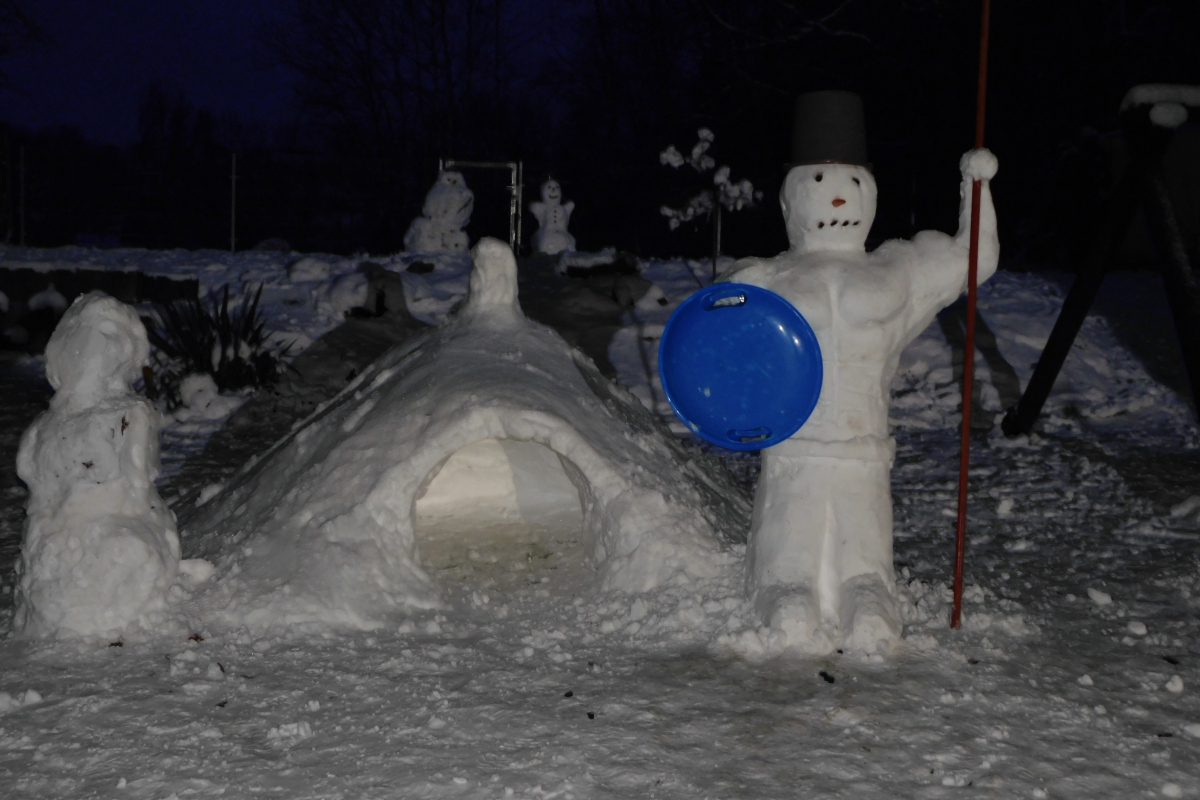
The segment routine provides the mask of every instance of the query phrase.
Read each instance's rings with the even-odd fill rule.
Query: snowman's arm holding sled
[[[977,267],[977,283],[982,284],[992,276],[997,268],[999,251],[996,216],[990,189],[990,179],[996,174],[998,163],[994,155],[984,148],[965,153],[960,162],[962,181],[960,185],[960,229],[953,238],[938,231],[921,231],[912,240],[912,259],[908,265],[912,272],[910,315],[914,335],[924,328],[938,311],[953,302],[967,289],[972,196],[974,179],[981,179],[981,196],[979,222],[979,249]]]

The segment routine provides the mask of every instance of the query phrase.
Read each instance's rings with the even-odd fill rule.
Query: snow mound
[[[246,399],[220,395],[215,381],[211,375],[202,373],[194,373],[186,376],[180,383],[180,395],[182,406],[174,412],[174,418],[179,421],[223,419],[235,411]]]
[[[388,352],[328,404],[236,477],[187,524],[184,538],[189,556],[207,558],[218,572],[194,610],[209,624],[262,628],[297,623],[375,627],[390,610],[440,606],[441,592],[422,564],[415,534],[414,509],[442,472],[460,451],[489,442],[537,444],[551,452],[577,494],[585,547],[598,590],[635,592],[710,577],[729,565],[726,543],[743,539],[751,508],[746,494],[698,451],[674,439],[630,393],[602,377],[594,365],[553,331],[524,317],[518,303],[515,259],[505,243],[486,238],[475,247],[468,302],[443,325]],[[468,502],[479,485],[466,479],[438,489]]]

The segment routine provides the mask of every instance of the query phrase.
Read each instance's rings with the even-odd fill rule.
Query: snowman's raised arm
[[[990,180],[997,170],[997,160],[990,151],[980,149],[967,152],[959,162],[963,177],[960,187],[960,229],[953,238],[937,231],[921,231],[912,240],[912,260],[908,265],[912,275],[910,315],[914,335],[924,328],[940,309],[951,303],[967,289],[972,188],[974,179],[982,180],[981,193],[977,280],[980,285],[993,275],[997,267],[999,248],[996,217],[990,190]],[[885,244],[878,252],[884,252]]]
[[[985,148],[965,152],[960,161],[961,170],[959,229],[955,238],[963,247],[969,247],[973,182],[978,179],[982,182],[980,208],[978,278],[980,283],[991,277],[997,267],[999,248],[996,217],[990,189],[990,181],[998,170],[998,161],[994,154]]]
[[[544,227],[545,225],[546,204],[540,201],[530,202],[529,209],[540,227]]]

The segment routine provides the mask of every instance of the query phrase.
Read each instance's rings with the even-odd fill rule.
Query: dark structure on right
[[[1008,410],[1001,424],[1004,434],[1014,436],[1029,432],[1039,414],[1106,275],[1116,264],[1120,246],[1140,203],[1154,247],[1175,326],[1194,406],[1200,411],[1200,288],[1190,260],[1178,217],[1164,180],[1163,157],[1178,127],[1191,116],[1200,120],[1200,87],[1165,85],[1140,85],[1128,91],[1121,105],[1122,126],[1131,157],[1106,214],[1107,241],[1103,260],[1077,276],[1065,300],[1059,316],[1031,378],[1017,405]]]

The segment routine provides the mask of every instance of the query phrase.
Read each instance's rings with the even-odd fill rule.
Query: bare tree
[[[25,10],[23,0],[0,0],[0,59],[17,49],[23,46],[44,40],[44,35]],[[12,88],[5,71],[0,66],[0,86]]]
[[[320,123],[332,142],[345,151],[409,163],[447,153],[480,152],[506,130],[513,117],[508,111],[521,87],[521,69],[516,57],[521,41],[509,0],[296,0],[287,20],[267,29],[266,37],[276,60],[300,75],[300,97],[305,111]]]

